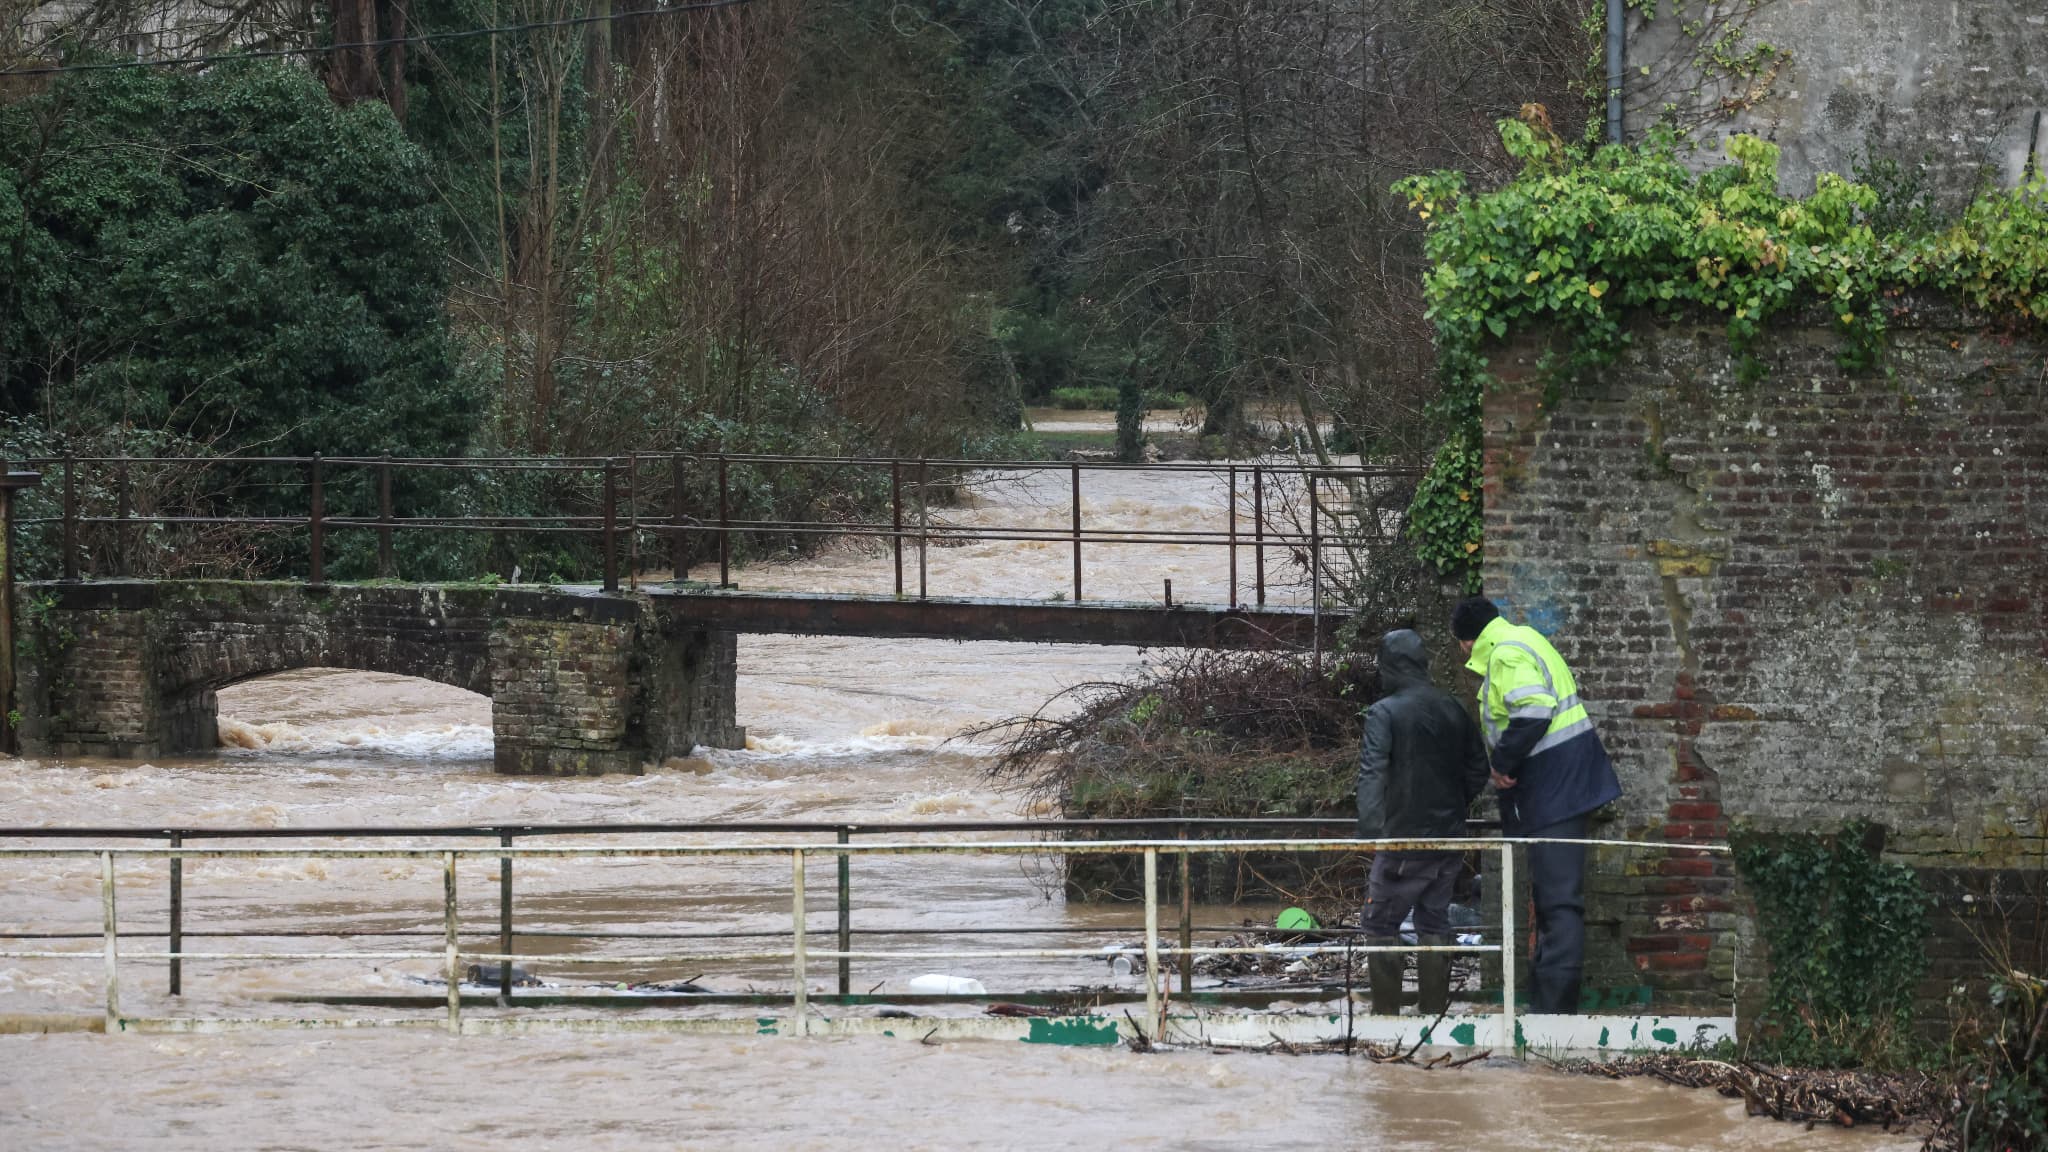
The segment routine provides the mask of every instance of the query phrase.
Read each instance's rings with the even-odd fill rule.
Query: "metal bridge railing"
[[[1105,462],[810,457],[664,452],[595,457],[406,458],[385,456],[235,457],[51,457],[26,460],[25,483],[57,487],[41,514],[14,517],[10,524],[54,533],[60,579],[141,576],[137,560],[146,530],[305,532],[304,579],[315,586],[326,582],[330,533],[374,533],[376,578],[399,578],[396,532],[579,537],[596,544],[604,590],[618,590],[622,563],[629,574],[641,570],[641,536],[666,542],[667,560],[680,575],[694,559],[717,559],[719,587],[731,587],[735,540],[865,538],[888,542],[896,597],[911,595],[906,568],[915,562],[915,597],[929,598],[929,549],[991,540],[1067,545],[1073,557],[1072,600],[1084,601],[1083,546],[1198,545],[1227,553],[1229,607],[1240,605],[1240,554],[1250,553],[1252,603],[1267,603],[1269,555],[1277,550],[1321,597],[1325,548],[1399,543],[1399,522],[1417,469],[1369,465],[1331,467],[1259,462],[1124,464]],[[1083,478],[1088,474],[1133,470],[1215,478],[1227,491],[1213,526],[1181,529],[1088,525],[1083,514]],[[1054,474],[1066,479],[1068,514],[1060,525],[1024,521],[970,524],[937,518],[967,474]],[[487,487],[538,474],[552,478],[541,509],[407,510],[395,480],[451,472]],[[748,514],[746,497],[775,470],[831,471],[829,491],[861,494],[859,498],[817,503],[793,518]]]
[[[575,835],[774,834],[829,835],[842,845],[862,836],[943,834],[968,832],[1028,835],[1079,834],[1135,837],[1169,835],[1202,845],[1218,834],[1253,829],[1311,834],[1352,828],[1352,819],[1321,817],[1168,817],[1152,818],[981,820],[894,822],[742,821],[563,823],[406,826],[309,826],[278,828],[92,826],[0,827],[0,840],[164,840],[172,848],[203,840],[489,838],[510,849],[518,839]],[[185,938],[412,936],[416,931],[191,931],[186,923],[182,856],[169,858],[167,932],[125,932],[128,936],[167,937],[175,953]],[[515,931],[512,859],[500,859],[498,936],[501,952],[511,953],[515,937],[557,936],[586,939],[783,937],[789,933],[658,933],[585,930],[562,932],[528,929]],[[854,934],[851,869],[847,856],[838,858],[836,917],[839,948],[849,950]],[[1189,899],[1188,855],[1181,856],[1182,904],[1179,931],[1184,948],[1195,930]],[[950,934],[955,929],[859,928],[859,934],[902,936]],[[0,939],[86,939],[80,933],[0,931]],[[977,928],[973,934],[1059,934],[1067,927]],[[169,994],[182,995],[182,961],[173,957],[168,966]],[[837,991],[841,997],[851,995],[849,962],[839,961]],[[501,969],[499,995],[510,996],[513,987],[510,967]],[[1470,820],[1467,827],[1475,832],[1497,830],[1498,820]],[[1238,926],[1203,926],[1204,931],[1233,931]]]
[[[1506,839],[1367,840],[1331,839],[1024,841],[945,843],[636,845],[622,846],[331,848],[130,847],[3,847],[0,859],[97,859],[100,876],[105,1027],[116,1032],[122,1024],[118,965],[121,959],[154,961],[439,960],[447,983],[445,1028],[462,1031],[462,978],[469,961],[497,963],[508,976],[513,962],[564,964],[677,964],[707,962],[788,962],[791,981],[793,1026],[798,1035],[809,1032],[809,966],[813,960],[944,960],[1097,958],[1101,949],[859,950],[850,947],[843,926],[837,948],[813,949],[807,927],[805,894],[811,857],[831,857],[841,865],[864,856],[991,854],[1046,856],[1118,854],[1142,856],[1144,981],[1147,1019],[1153,1036],[1165,1036],[1164,957],[1266,954],[1263,948],[1195,946],[1185,936],[1177,948],[1161,941],[1158,858],[1213,852],[1448,850],[1498,852],[1501,916],[1498,943],[1467,945],[1356,944],[1349,949],[1358,954],[1432,952],[1500,955],[1503,976],[1499,1035],[1515,1035],[1515,937],[1513,849],[1520,845],[1555,842],[1666,852],[1668,845],[1629,841]],[[711,857],[788,857],[790,865],[791,948],[647,953],[628,956],[464,950],[457,909],[457,861],[464,859],[498,859],[504,868],[517,859],[664,859]],[[174,943],[164,951],[122,952],[115,882],[116,859],[377,859],[438,860],[444,874],[442,947],[436,951],[343,951],[337,952],[189,951]],[[92,960],[92,952],[15,949],[0,952],[0,959]],[[1724,846],[1687,847],[1689,854],[1727,852]]]

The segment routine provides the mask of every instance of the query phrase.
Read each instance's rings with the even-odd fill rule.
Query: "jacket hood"
[[[1422,637],[1414,630],[1402,629],[1387,633],[1382,640],[1379,661],[1379,674],[1382,690],[1389,694],[1413,687],[1430,685],[1428,658]]]

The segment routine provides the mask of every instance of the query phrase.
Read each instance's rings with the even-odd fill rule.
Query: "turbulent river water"
[[[0,1036],[0,1147],[15,1148],[228,1148],[1059,1147],[1084,1141],[1170,1148],[1266,1148],[1313,1142],[1360,1148],[1435,1148],[1453,1141],[1500,1149],[1875,1148],[1912,1145],[1742,1120],[1738,1103],[1643,1083],[1611,1083],[1507,1066],[1429,1073],[1327,1057],[1133,1053],[978,1042],[806,1041],[644,1035],[489,1037],[358,1031],[200,1036]],[[488,700],[424,681],[323,668],[291,672],[223,689],[219,755],[153,762],[0,762],[0,824],[19,825],[326,826],[732,820],[892,821],[1002,819],[1031,815],[1019,794],[990,783],[985,750],[955,733],[1039,706],[1066,686],[1128,674],[1146,657],[1130,650],[749,636],[741,642],[739,703],[748,749],[704,752],[632,778],[526,779],[492,775]],[[710,948],[707,940],[597,941],[566,935],[601,928],[722,936],[787,929],[790,877],[784,861],[521,861],[516,875],[519,926],[522,950],[600,956]],[[187,949],[432,951],[438,940],[442,876],[432,861],[191,861],[184,875],[187,932],[349,930],[357,937],[186,938]],[[1130,937],[1138,917],[1128,908],[1066,904],[1046,862],[1018,857],[935,856],[860,860],[853,879],[859,928],[1048,927],[1047,947],[1091,947]],[[277,997],[313,993],[435,993],[436,961],[420,959],[187,962],[183,997],[169,997],[162,962],[123,963],[123,1009],[145,1015],[396,1014],[398,1010],[285,1005]],[[1135,531],[1216,527],[1226,498],[1222,477],[1090,474],[1083,507],[1090,521]],[[100,915],[96,863],[0,861],[0,931],[97,933]],[[1060,544],[993,542],[931,552],[933,593],[1056,597],[1071,581],[1071,554]],[[1228,570],[1218,551],[1136,543],[1095,549],[1084,574],[1090,597],[1156,599],[1167,577],[1184,600],[1223,600]],[[97,938],[41,941],[81,960],[0,960],[0,1013],[97,1012],[102,988]],[[1115,983],[1103,961],[855,962],[854,990],[904,991],[914,976],[950,972],[1002,989]],[[535,965],[536,973],[567,990],[688,977],[724,992],[788,986],[772,965]],[[953,522],[1064,524],[1067,477],[987,477]],[[848,549],[741,574],[743,586],[882,591],[894,575],[888,556]],[[169,877],[161,861],[123,865],[116,877],[124,927],[161,930]],[[460,869],[462,921],[484,948],[497,919],[495,864]],[[811,932],[830,932],[833,895],[821,874],[808,901]],[[1199,908],[1197,921],[1225,925],[1269,907]],[[1017,937],[946,936],[953,947],[1000,948]],[[872,937],[862,945],[905,947],[933,937]]]

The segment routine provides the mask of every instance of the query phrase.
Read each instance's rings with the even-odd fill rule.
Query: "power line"
[[[491,27],[427,33],[392,38],[296,48],[241,51],[168,59],[141,59],[0,70],[0,77],[32,76],[151,67],[189,67],[248,60],[323,56],[344,51],[411,45],[558,28],[573,27],[631,19],[677,15],[744,5],[752,0],[695,0],[691,2],[646,10],[582,16]]]

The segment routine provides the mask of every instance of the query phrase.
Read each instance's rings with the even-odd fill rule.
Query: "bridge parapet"
[[[25,585],[20,734],[28,755],[145,758],[208,750],[217,745],[215,691],[233,682],[301,667],[337,667],[418,676],[491,697],[496,768],[507,773],[580,774],[639,771],[646,762],[687,754],[695,745],[739,746],[745,734],[734,722],[736,643],[734,635],[679,626],[643,597],[478,585],[329,585],[228,581],[92,581]]]

